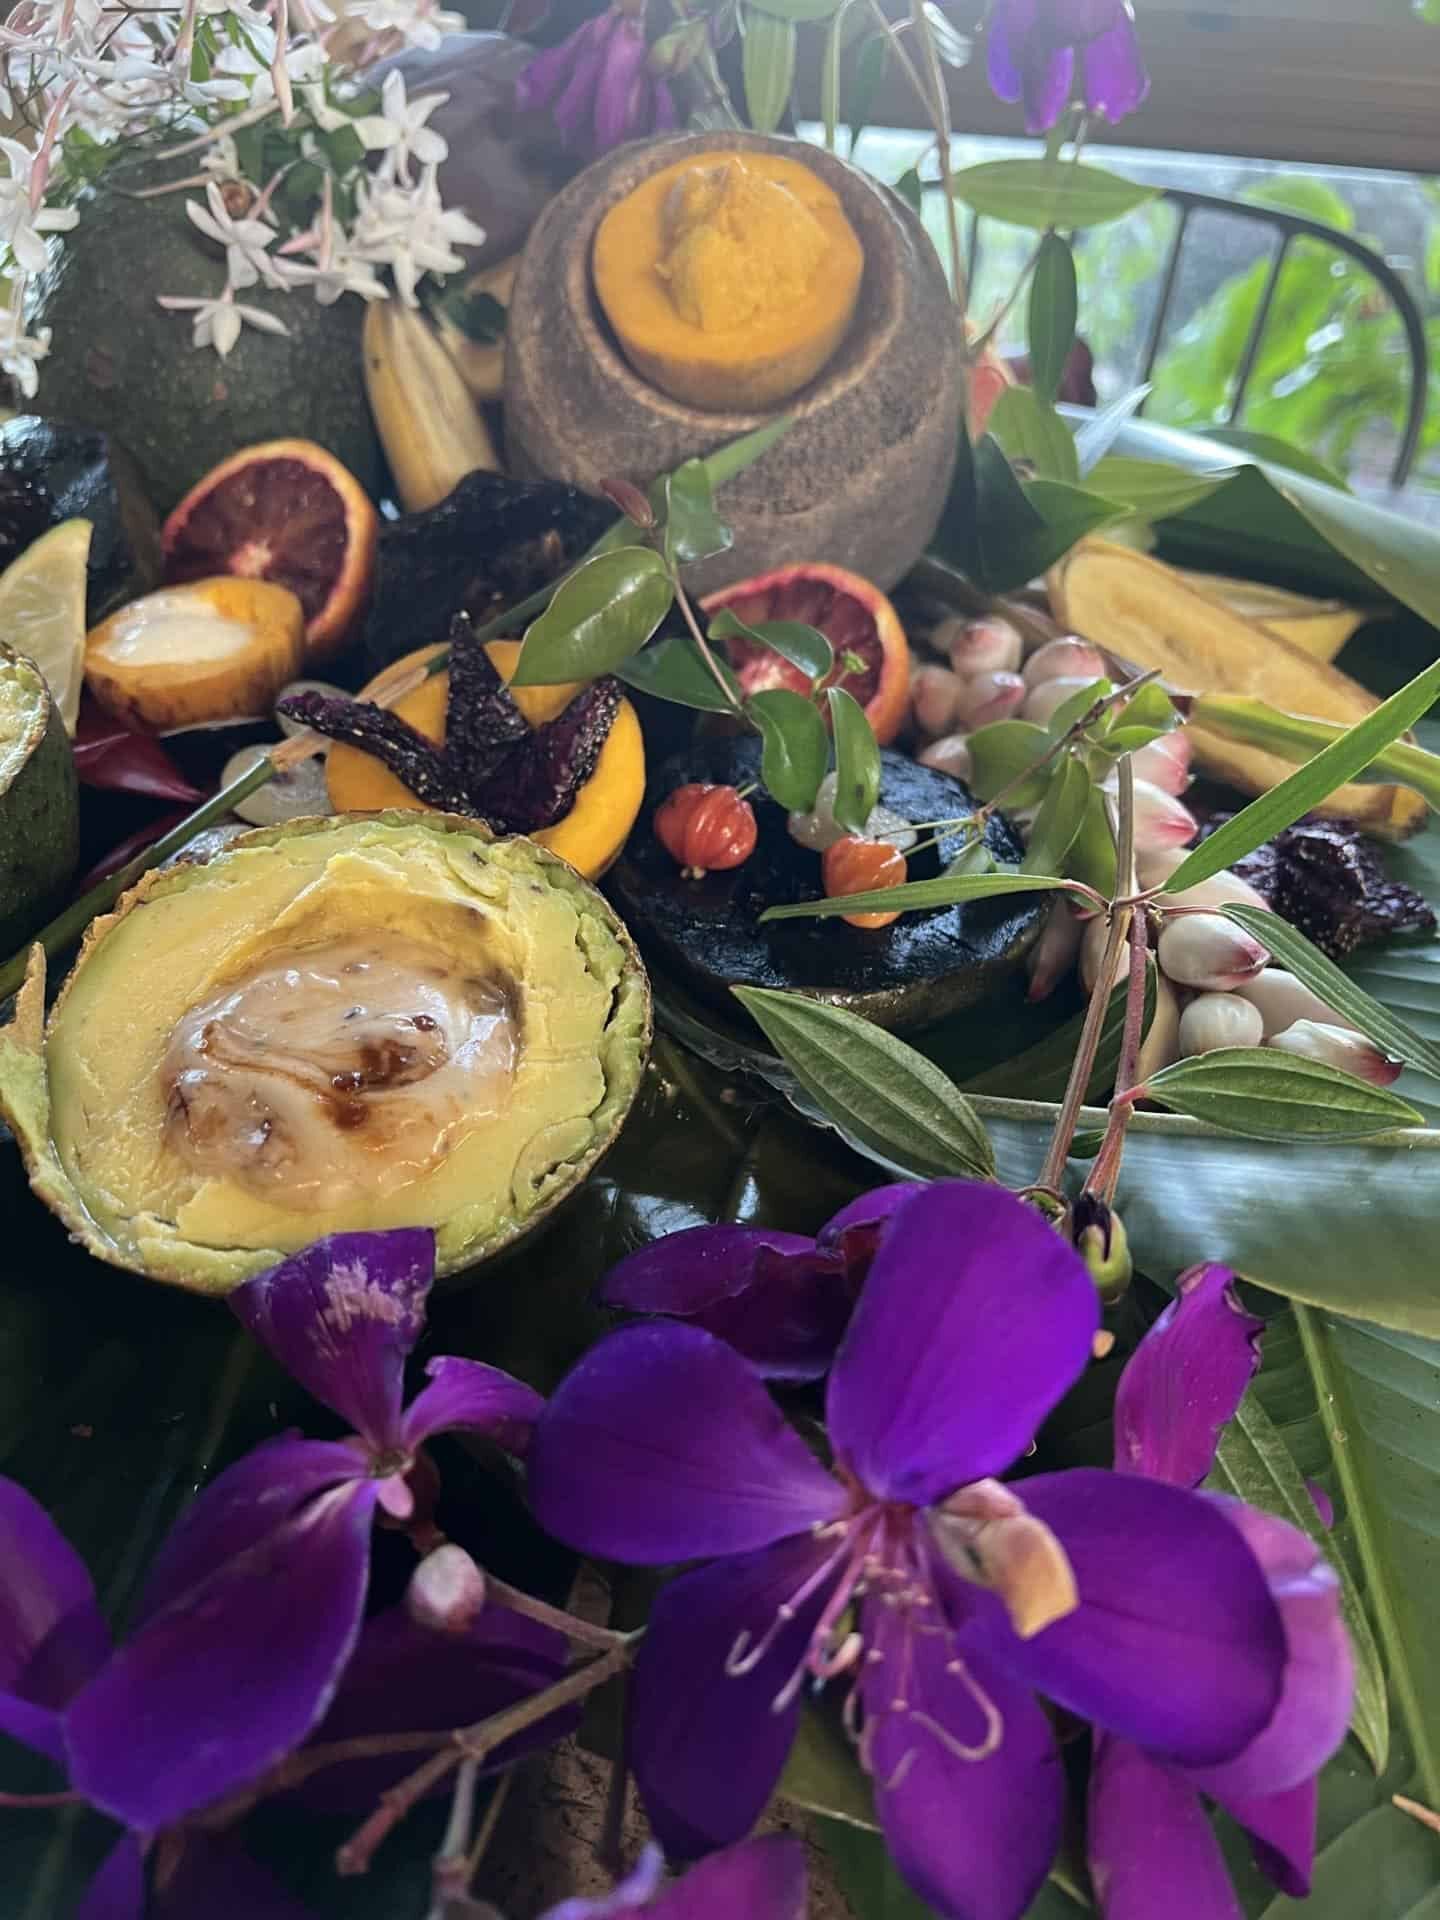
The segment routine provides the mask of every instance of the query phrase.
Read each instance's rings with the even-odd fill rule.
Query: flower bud
[[[973,774],[973,759],[967,735],[956,731],[932,742],[917,756],[920,765],[948,774],[962,781],[969,781]]]
[[[1261,972],[1270,958],[1266,950],[1251,935],[1218,915],[1180,915],[1166,920],[1158,942],[1159,965],[1175,983],[1205,991],[1231,992]]]
[[[1186,791],[1192,780],[1190,766],[1192,749],[1190,737],[1184,728],[1176,728],[1135,752],[1131,761],[1136,778],[1145,780],[1176,797]]]
[[[485,1606],[486,1590],[484,1574],[467,1552],[450,1542],[431,1551],[415,1568],[405,1593],[405,1608],[414,1623],[438,1631],[461,1634],[467,1631]]]
[[[1229,870],[1224,870],[1191,887],[1166,896],[1179,906],[1217,908],[1231,904],[1243,904],[1268,912],[1272,910],[1268,901],[1249,883]]]
[[[955,727],[964,685],[955,673],[944,667],[936,665],[925,665],[916,670],[910,684],[912,712],[917,729],[929,739],[947,734]]]
[[[1137,1064],[1137,1082],[1142,1085],[1154,1075],[1179,1058],[1180,1003],[1177,993],[1163,973],[1157,969],[1155,977],[1155,1005],[1150,1025],[1142,1041]]]
[[[1071,1233],[1073,1244],[1088,1268],[1102,1301],[1109,1305],[1117,1302],[1128,1289],[1133,1273],[1133,1263],[1128,1246],[1128,1238],[1119,1215],[1097,1196],[1086,1191],[1076,1200],[1071,1217]]]
[[[1027,971],[1029,979],[1028,1000],[1036,1002],[1046,999],[1074,964],[1080,948],[1084,929],[1064,898],[1056,898],[1050,907],[1045,926],[1039,938],[1027,957]]]
[[[1258,1009],[1236,994],[1209,992],[1200,994],[1186,1006],[1180,1018],[1179,1043],[1181,1055],[1189,1057],[1225,1048],[1260,1046],[1263,1036],[1263,1024]]]
[[[1321,1062],[1378,1086],[1389,1086],[1404,1071],[1404,1063],[1385,1054],[1364,1036],[1343,1027],[1303,1019],[1271,1037],[1268,1045],[1296,1056]]]
[[[1013,717],[1018,711],[1025,697],[1024,684],[1019,675],[1010,671],[986,670],[960,682],[962,690],[957,713],[957,724],[968,731]]]
[[[1264,1036],[1267,1040],[1301,1020],[1346,1028],[1348,1024],[1295,976],[1284,969],[1270,967],[1237,990],[1241,996],[1257,1008],[1262,1018]]]
[[[1091,919],[1084,928],[1080,952],[1080,972],[1082,983],[1087,994],[1094,995],[1109,935],[1109,925],[1107,916],[1100,914]],[[1122,943],[1116,956],[1112,976],[1106,988],[1109,993],[1127,977],[1129,972],[1129,941]]]
[[[1025,693],[1020,711],[1022,718],[1040,726],[1047,726],[1055,712],[1076,694],[1093,684],[1097,676],[1067,676],[1047,678]]]
[[[1133,784],[1135,842],[1137,852],[1182,847],[1194,838],[1198,830],[1198,822],[1182,802],[1169,793],[1145,780],[1136,777]],[[1102,791],[1113,796],[1118,792],[1118,776],[1112,772],[1102,784]]]
[[[1019,669],[1023,650],[1020,632],[1006,620],[984,619],[965,624],[948,636],[948,651],[952,667],[963,679],[987,671],[1014,672]]]
[[[1033,689],[1046,681],[1058,678],[1076,679],[1083,685],[1106,676],[1106,667],[1097,649],[1074,635],[1047,642],[1028,658],[1022,670],[1027,688]]]

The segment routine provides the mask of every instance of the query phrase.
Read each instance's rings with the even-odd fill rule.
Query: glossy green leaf
[[[709,636],[721,640],[738,637],[777,653],[813,680],[823,680],[830,672],[834,663],[833,649],[824,634],[804,623],[792,621],[772,621],[749,625],[727,609],[721,609],[710,622]]]
[[[1181,1060],[1150,1077],[1146,1093],[1156,1104],[1248,1138],[1281,1141],[1308,1139],[1336,1141],[1354,1140],[1421,1123],[1423,1115],[1396,1095],[1319,1062],[1265,1048],[1227,1048]]]
[[[1077,426],[1075,437],[1078,462],[1082,477],[1088,476],[1110,450],[1121,430],[1144,403],[1151,390],[1147,383],[1123,393]]]
[[[759,916],[762,924],[794,919],[834,917],[854,912],[915,911],[945,907],[963,902],[1065,888],[1066,882],[1053,876],[1007,871],[988,873],[958,873],[826,899],[769,907]]]
[[[652,637],[671,606],[672,589],[663,559],[651,549],[626,545],[587,560],[562,582],[545,611],[528,627],[512,683],[517,686],[543,685],[590,679],[613,670],[641,650]]]
[[[890,43],[888,34],[875,33],[863,41],[857,49],[848,97],[851,144],[851,155],[867,125],[888,66]]]
[[[1219,463],[1210,473],[1192,473],[1153,461],[1109,452],[1087,472],[1088,483],[1111,498],[1126,505],[1138,519],[1163,520],[1209,498],[1232,479],[1240,469]]]
[[[990,569],[990,583],[997,592],[1020,586],[1043,573],[1085,536],[1130,517],[1128,507],[1094,491],[1054,479],[1039,477],[1021,484],[1026,500],[1043,521],[1043,532],[1019,537],[1012,545],[998,572],[993,564]]]
[[[1068,854],[1067,873],[1109,899],[1114,895],[1117,879],[1118,856],[1114,829],[1104,793],[1095,787],[1089,797],[1085,817]]]
[[[783,439],[794,424],[794,415],[782,415],[718,448],[705,456],[701,462],[709,477],[712,489],[717,490],[753,465]]]
[[[910,207],[917,216],[923,215],[924,186],[917,167],[912,166],[904,171],[894,182],[894,190]]]
[[[1438,660],[1277,786],[1250,803],[1192,851],[1167,883],[1173,891],[1182,891],[1223,870],[1273,838],[1369,765],[1376,755],[1422,718],[1440,694],[1440,664]]]
[[[1344,1556],[1331,1543],[1300,1470],[1283,1437],[1270,1418],[1256,1389],[1252,1387],[1221,1435],[1210,1485],[1266,1512],[1275,1514],[1307,1535],[1330,1560],[1341,1582],[1343,1611],[1354,1654],[1356,1687],[1351,1726],[1378,1774],[1383,1773],[1388,1761],[1389,1737],[1388,1697],[1378,1648],[1355,1579]]]
[[[1015,386],[1004,389],[990,415],[989,430],[1012,461],[1026,461],[1039,476],[1073,484],[1078,482],[1079,470],[1074,438],[1052,404],[1027,387]]]
[[[1272,434],[1236,427],[1209,428],[1206,437],[1260,461],[1300,474],[1343,492],[1350,492],[1345,479],[1323,461],[1299,447]]]
[[[785,689],[769,689],[750,696],[745,709],[762,734],[762,782],[776,802],[790,812],[808,812],[814,808],[816,793],[828,767],[830,741],[824,722],[814,703],[799,693]]]
[[[720,675],[733,697],[728,700],[689,635],[663,637],[615,669],[619,678],[635,690],[700,711],[732,713],[738,709],[741,699],[738,681],[724,660],[715,661]]]
[[[1027,340],[1034,391],[1042,401],[1054,404],[1075,339],[1078,313],[1078,287],[1074,257],[1068,241],[1058,233],[1050,232],[1042,239],[1032,276],[1029,295]],[[1060,473],[1057,477],[1079,479],[1078,458],[1073,473]]]
[[[1255,745],[1293,761],[1306,762],[1327,745],[1341,738],[1347,729],[1335,723],[1285,713],[1262,701],[1234,695],[1201,695],[1194,700],[1189,718],[1198,726],[1229,739]],[[1433,808],[1440,809],[1440,756],[1398,740],[1378,754],[1355,778],[1357,783],[1392,783],[1406,786],[1421,794]]]
[[[847,690],[832,686],[826,690],[836,757],[836,787],[832,810],[837,823],[853,832],[862,832],[878,799],[881,774],[880,751],[865,711]]]
[[[1113,683],[1107,679],[1101,678],[1079,689],[1057,708],[1047,723],[1047,732],[1052,741],[1059,739],[1080,721],[1101,701],[1115,691]],[[1091,723],[1085,737],[1094,730],[1095,723]]]
[[[664,552],[672,567],[683,566],[729,550],[734,545],[734,534],[715,511],[711,479],[700,459],[688,460],[659,483],[660,499],[655,505],[664,525]]]
[[[802,1084],[838,1124],[888,1161],[921,1177],[992,1178],[995,1163],[987,1137],[969,1102],[938,1069],[903,1041],[854,1014],[795,994],[740,987],[731,989]]]
[[[1154,198],[1158,190],[1119,177],[1099,168],[1050,159],[1017,159],[981,163],[954,174],[951,190],[980,216],[1044,232],[1052,228],[1067,231],[1101,225],[1120,218]]]
[[[1052,743],[1044,728],[1030,722],[1007,719],[976,730],[969,737],[972,758],[971,791],[984,803],[1004,792],[1004,805],[1019,808],[1035,805],[1042,798],[1049,780],[1046,768],[1026,777],[1028,769],[1035,767]]]
[[[794,77],[798,34],[793,20],[748,8],[744,16],[742,67],[746,111],[753,129],[762,133],[773,133],[786,113]]]
[[[1234,903],[1222,906],[1219,911],[1261,940],[1275,961],[1310,987],[1341,1019],[1373,1041],[1384,1053],[1440,1080],[1440,1049],[1369,994],[1310,942],[1305,934],[1275,913],[1250,905]]]
[[[839,8],[842,0],[745,0],[748,10],[763,12],[780,20],[800,24],[829,19]]]
[[[1091,777],[1086,767],[1072,752],[1065,752],[1054,765],[1044,799],[1032,828],[1022,867],[1023,872],[1063,873],[1066,856],[1083,823],[1092,789]]]

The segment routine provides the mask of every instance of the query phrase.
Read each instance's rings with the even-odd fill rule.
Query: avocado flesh
[[[303,821],[244,836],[207,863],[151,874],[91,936],[41,1035],[38,969],[0,1046],[0,1103],[25,1153],[34,1189],[101,1258],[156,1279],[220,1293],[324,1234],[418,1224],[436,1228],[438,1272],[457,1272],[510,1242],[578,1182],[611,1140],[639,1084],[648,1038],[648,990],[633,948],[603,900],[566,865],[524,839],[492,841],[474,823],[400,813]],[[369,1021],[416,1012],[415,981],[430,967],[432,1025],[401,1071],[362,1048],[358,1080],[343,1039],[267,1026],[267,985],[279,968],[319,974],[345,955],[366,954],[403,985],[400,1005],[370,996]],[[472,1072],[432,1073],[426,1046],[442,1046],[447,1003],[505,1029]],[[274,1168],[242,1125],[247,1105],[285,1164]],[[208,1065],[213,1085],[192,1105],[195,1081],[177,1097],[178,1071]],[[337,1008],[294,987],[288,1004],[316,1016]],[[245,1078],[237,1047],[269,1054],[260,1077]]]
[[[79,846],[78,790],[71,744],[42,675],[30,661],[0,642],[0,955],[7,954],[47,918],[75,871]]]

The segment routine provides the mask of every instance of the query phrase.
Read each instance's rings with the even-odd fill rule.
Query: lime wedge
[[[86,621],[87,564],[92,533],[91,522],[73,518],[58,525],[27,547],[0,576],[0,638],[36,664],[49,686],[68,732],[75,733],[82,684]]]

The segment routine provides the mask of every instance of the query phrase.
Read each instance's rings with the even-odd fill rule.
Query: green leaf
[[[734,698],[727,701],[689,635],[660,638],[614,670],[625,683],[637,690],[676,704],[707,712],[732,713],[738,709],[742,696],[734,674],[722,659],[716,663]]]
[[[912,166],[904,171],[894,182],[894,190],[910,207],[917,216],[922,216],[923,209],[924,190],[918,167]]]
[[[1027,387],[1006,387],[992,410],[988,428],[1010,459],[1027,461],[1040,476],[1074,484],[1080,478],[1074,438],[1054,407]]]
[[[1388,1762],[1389,1734],[1388,1700],[1378,1648],[1355,1580],[1344,1557],[1331,1542],[1296,1463],[1253,1386],[1220,1436],[1215,1465],[1209,1484],[1287,1522],[1307,1535],[1331,1562],[1340,1580],[1342,1608],[1355,1659],[1356,1683],[1352,1727],[1378,1773],[1383,1773]]]
[[[732,987],[732,991],[800,1082],[838,1126],[887,1161],[919,1177],[992,1178],[995,1160],[986,1134],[969,1102],[933,1064],[899,1039],[850,1012],[793,994],[764,989]]]
[[[471,292],[464,280],[457,280],[439,291],[430,301],[431,309],[450,319],[466,337],[478,344],[491,345],[499,343],[504,337],[508,319],[507,309],[493,295],[483,292]]]
[[[1202,695],[1194,700],[1189,717],[1198,726],[1223,737],[1259,746],[1289,760],[1305,762],[1327,745],[1343,737],[1346,730],[1339,724],[1285,713],[1259,700],[1229,695]],[[1421,794],[1433,808],[1440,809],[1440,756],[1399,740],[1382,751],[1355,779],[1360,783],[1393,783],[1409,787]]]
[[[843,0],[833,14],[826,36],[821,65],[821,115],[827,151],[835,151],[841,104],[841,56],[847,36],[847,22],[858,0]]]
[[[829,19],[840,7],[842,0],[747,0],[748,9],[761,12],[782,21],[800,24]]]
[[[1138,386],[1119,396],[1077,427],[1075,438],[1080,472],[1083,477],[1088,475],[1110,450],[1121,430],[1144,403],[1151,390],[1148,384]]]
[[[1154,198],[1159,189],[1130,182],[1099,168],[1048,159],[1015,159],[981,163],[959,171],[952,177],[953,194],[979,215],[1039,231],[1058,229],[1069,231],[1103,224],[1120,218]]]
[[[1048,769],[1043,768],[1022,779],[1041,759],[1053,744],[1045,729],[1033,723],[1013,719],[989,724],[969,735],[973,771],[967,783],[981,802],[988,802],[1003,792],[1006,807],[1023,808],[1035,805],[1043,798],[1049,783]]]
[[[1301,1139],[1352,1140],[1423,1123],[1423,1116],[1406,1102],[1385,1090],[1319,1062],[1263,1048],[1227,1048],[1181,1060],[1153,1075],[1147,1083],[1147,1096],[1161,1106],[1251,1139],[1286,1141]]]
[[[1068,854],[1067,874],[1094,889],[1108,899],[1114,896],[1117,879],[1118,857],[1115,836],[1103,793],[1095,787],[1089,797],[1085,817]]]
[[[1213,876],[1272,839],[1369,765],[1375,756],[1421,719],[1440,694],[1440,664],[1438,660],[1277,786],[1245,807],[1190,853],[1166,884],[1177,893]]]
[[[785,414],[729,442],[703,457],[701,463],[709,477],[712,488],[717,491],[725,484],[753,465],[782,440],[794,424],[795,415]]]
[[[1091,777],[1085,765],[1072,753],[1066,751],[1054,766],[1045,796],[1032,829],[1022,868],[1024,872],[1063,873],[1066,856],[1083,823],[1092,789]]]
[[[821,681],[829,674],[834,664],[833,648],[826,636],[813,627],[794,621],[772,621],[749,625],[728,609],[721,609],[709,623],[709,637],[720,640],[739,638],[775,652],[795,666],[811,680]]]
[[[1025,1099],[1028,1103],[1063,1099],[1087,1014],[1084,1010],[1041,1041],[962,1083],[968,1094]],[[1098,1099],[1113,1087],[1123,1039],[1128,997],[1128,981],[1114,988],[1108,1005],[1085,1098]],[[1153,1018],[1156,992],[1154,962],[1148,967],[1145,1031]]]
[[[1043,237],[1030,283],[1027,340],[1035,394],[1053,406],[1075,341],[1078,312],[1078,288],[1074,256],[1069,243],[1058,233],[1050,232]],[[1073,473],[1058,475],[1062,478],[1079,478],[1078,463]]]
[[[784,920],[842,915],[859,911],[915,911],[949,906],[966,901],[1065,888],[1065,882],[1057,877],[1013,872],[955,873],[839,897],[770,907],[759,915],[761,924]]]
[[[862,42],[856,53],[850,93],[849,120],[852,154],[867,124],[888,65],[890,46],[889,35],[876,33]]]
[[[832,686],[826,690],[835,748],[836,768],[836,788],[832,810],[836,822],[851,832],[862,832],[878,800],[881,772],[880,751],[865,711],[847,690]]]
[[[1136,517],[1151,520],[1165,519],[1209,498],[1233,478],[1238,470],[1232,466],[1219,467],[1207,473],[1190,473],[1149,460],[1109,452],[1092,467],[1087,476],[1095,488],[1132,509]]]
[[[787,812],[809,812],[814,806],[817,792],[828,766],[830,741],[823,719],[813,702],[797,692],[785,689],[769,689],[750,696],[745,710],[761,732],[763,744],[761,774],[764,787]]]
[[[1344,1022],[1357,1029],[1391,1057],[1440,1080],[1440,1049],[1368,994],[1307,939],[1301,931],[1275,913],[1250,905],[1231,903],[1218,910],[1262,941],[1274,960],[1312,989]]]
[[[1297,473],[1346,493],[1350,490],[1343,476],[1314,455],[1273,434],[1236,427],[1209,428],[1206,437],[1269,464]]]
[[[651,549],[624,545],[584,562],[562,582],[546,610],[528,627],[512,682],[516,686],[542,685],[587,680],[615,669],[645,646],[669,610],[673,595],[664,560]]]
[[[734,533],[715,512],[711,480],[702,462],[692,458],[659,482],[660,498],[655,507],[663,519],[665,558],[674,568],[727,552],[734,544]]]
[[[761,133],[774,133],[787,109],[794,77],[798,34],[793,21],[748,7],[744,15],[742,70],[746,109],[752,128]]]
[[[1047,724],[1047,734],[1052,741],[1059,739],[1081,720],[1098,703],[1115,691],[1113,683],[1102,677],[1078,689],[1055,710]],[[1092,723],[1086,734],[1087,739],[1096,724]]]
[[[1128,506],[1089,490],[1057,480],[1040,477],[1022,484],[1027,503],[1037,511],[1044,525],[1041,534],[1019,536],[1010,544],[1000,571],[1002,586],[993,566],[989,571],[997,591],[1020,586],[1044,572],[1088,534],[1130,517]]]

